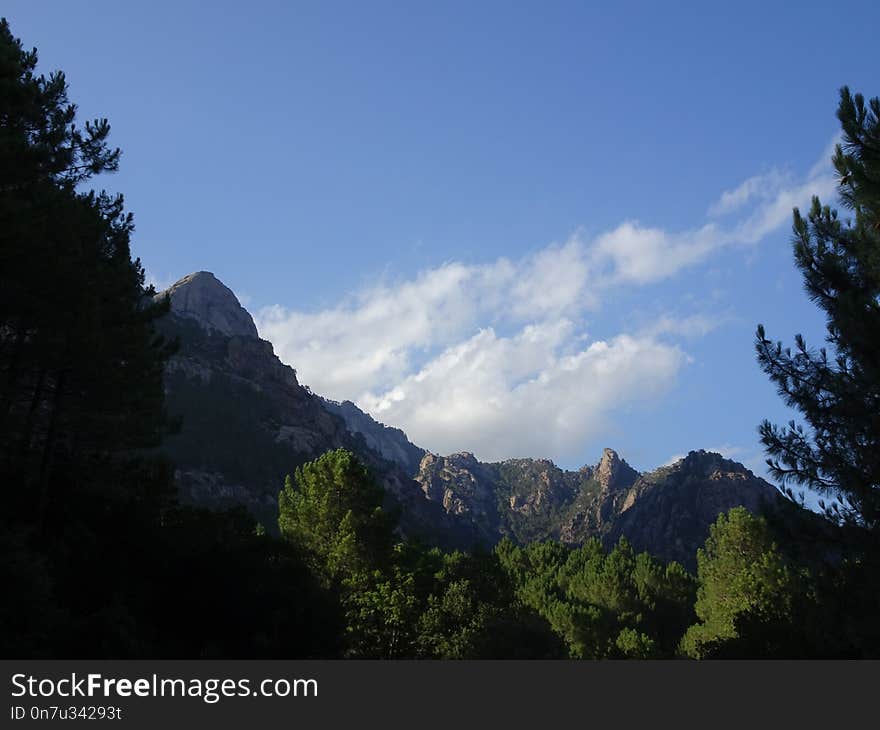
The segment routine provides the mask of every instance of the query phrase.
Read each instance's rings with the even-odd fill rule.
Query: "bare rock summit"
[[[216,331],[226,336],[237,336],[258,337],[257,329],[251,316],[242,306],[233,292],[210,272],[199,271],[182,278],[163,292],[159,293],[156,297],[170,296],[172,311],[178,315],[196,320],[204,329]]]
[[[594,471],[595,476],[604,491],[608,491],[621,489],[630,487],[639,477],[639,473],[627,464],[613,449],[605,448],[600,461]]]

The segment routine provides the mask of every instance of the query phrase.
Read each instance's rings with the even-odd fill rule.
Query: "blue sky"
[[[107,116],[123,154],[121,171],[100,184],[124,193],[136,220],[135,249],[154,281],[165,285],[194,270],[211,270],[237,292],[281,355],[317,393],[354,400],[432,451],[472,450],[483,458],[548,455],[569,468],[596,460],[603,446],[612,446],[638,468],[651,468],[693,448],[718,448],[758,470],[763,460],[755,431],[759,420],[791,417],[754,361],[753,339],[756,322],[787,343],[797,331],[820,345],[823,321],[804,295],[790,255],[790,210],[817,191],[833,203],[833,179],[825,163],[836,132],[837,90],[843,83],[870,96],[880,93],[874,36],[880,17],[876,3],[850,2],[844,18],[828,3],[614,3],[245,3],[89,3],[87,8],[63,3],[7,0],[2,11],[26,46],[38,46],[43,71],[63,68],[83,118]]]

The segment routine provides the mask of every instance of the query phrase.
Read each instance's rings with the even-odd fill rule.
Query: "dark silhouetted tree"
[[[43,528],[53,515],[64,515],[81,490],[105,488],[114,496],[142,500],[169,493],[168,479],[157,472],[158,462],[144,458],[144,450],[157,446],[166,431],[162,380],[164,361],[173,350],[154,330],[153,323],[168,307],[153,302],[145,289],[143,268],[130,254],[131,215],[125,212],[122,197],[79,190],[96,174],[116,170],[120,151],[108,148],[109,123],[105,120],[86,123],[84,130],[76,126],[76,107],[68,101],[65,76],[57,71],[47,78],[36,75],[37,51],[25,52],[5,21],[0,21],[0,321],[0,468],[8,495],[6,518]],[[120,479],[124,465],[133,470],[131,479]]]
[[[812,349],[799,334],[793,351],[767,339],[763,326],[758,326],[756,346],[759,363],[773,381],[787,404],[801,413],[804,423],[791,422],[786,428],[763,422],[759,432],[768,454],[771,473],[785,484],[802,484],[834,499],[825,509],[835,520],[863,528],[876,537],[880,523],[880,120],[880,102],[876,97],[866,104],[862,96],[843,88],[837,113],[844,136],[832,159],[839,179],[839,198],[854,214],[853,220],[841,221],[837,212],[815,198],[806,217],[794,209],[794,255],[808,294],[826,316],[828,348]]]
[[[168,303],[154,303],[154,290],[144,287],[144,271],[129,251],[133,222],[120,197],[84,189],[96,174],[115,171],[121,154],[107,145],[110,126],[104,119],[78,127],[63,73],[38,76],[36,51],[25,51],[5,20],[0,21],[0,486],[4,502],[0,515],[0,651],[4,656],[60,658],[77,657],[327,656],[336,654],[341,625],[336,599],[321,587],[296,550],[286,543],[255,533],[253,519],[242,512],[216,514],[176,505],[171,467],[156,451],[169,427],[164,411],[163,370],[173,348],[154,329]]]

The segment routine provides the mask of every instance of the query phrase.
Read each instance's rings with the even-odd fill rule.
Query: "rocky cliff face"
[[[443,457],[428,453],[423,459],[416,479],[429,499],[439,502],[446,511],[467,522],[483,541],[493,543],[503,536],[508,536],[519,542],[558,538],[558,525],[566,511],[578,502],[602,490],[597,474],[604,461],[598,467],[586,466],[576,472],[563,470],[547,459],[515,459],[494,463],[483,463],[467,452]],[[621,478],[629,467],[610,450],[605,450],[609,460],[612,456],[620,464]]]
[[[607,543],[613,543],[625,535],[637,550],[650,550],[666,560],[676,560],[691,568],[695,568],[695,553],[708,536],[708,528],[720,514],[736,506],[743,506],[753,513],[760,513],[765,510],[777,513],[791,508],[791,503],[784,499],[774,487],[738,463],[711,452],[692,451],[684,459],[640,477],[627,492],[605,534]]]
[[[210,274],[203,272],[186,277],[168,289],[173,309],[162,325],[165,335],[178,338],[182,347],[166,366],[166,401],[170,414],[182,418],[181,432],[169,439],[165,448],[177,467],[176,476],[183,500],[216,509],[243,504],[271,530],[277,524],[277,498],[285,477],[299,465],[332,449],[343,447],[357,452],[384,484],[392,505],[401,507],[403,532],[431,538],[434,542],[467,541],[440,506],[426,500],[420,488],[395,461],[367,443],[363,434],[350,429],[344,419],[298,382],[296,372],[277,358],[270,343],[258,338],[253,322],[231,291]]]
[[[609,448],[605,448],[601,458],[593,474],[602,490],[610,492],[630,487],[639,476],[638,472],[621,459],[615,451]]]
[[[774,488],[741,465],[708,452],[692,452],[678,463],[641,475],[610,449],[605,449],[598,463],[573,471],[563,470],[547,459],[517,459],[485,464],[469,453],[436,456],[410,443],[402,431],[380,424],[350,402],[336,403],[316,396],[298,382],[295,370],[279,361],[270,343],[258,338],[253,321],[230,290],[209,273],[203,271],[183,278],[169,289],[172,311],[163,326],[167,334],[180,337],[181,351],[167,364],[166,383],[168,409],[183,419],[182,431],[167,442],[168,453],[175,461],[181,494],[186,500],[213,508],[242,503],[271,530],[277,521],[277,496],[286,474],[329,449],[344,447],[357,452],[384,484],[390,504],[400,508],[402,531],[440,545],[466,548],[478,543],[490,546],[506,535],[521,543],[551,538],[575,545],[595,537],[610,545],[624,535],[636,548],[695,568],[695,551],[704,542],[709,527],[720,513],[740,504],[753,511],[780,509],[783,501]]]
[[[422,459],[427,452],[410,442],[402,430],[390,427],[376,421],[350,401],[337,402],[329,399],[322,399],[325,409],[341,417],[350,433],[362,436],[367,446],[381,455],[386,459],[399,465],[408,476],[414,476],[417,472]]]
[[[641,475],[610,449],[605,449],[599,463],[573,472],[562,470],[548,460],[519,459],[485,465],[468,453],[443,457],[426,454],[416,478],[428,498],[442,503],[444,509],[467,521],[484,540],[493,542],[505,534],[520,542],[551,539],[578,545],[591,538],[599,538],[609,547],[625,536],[639,551],[646,550],[664,559],[678,561],[694,569],[696,549],[701,546],[718,515],[736,506],[744,506],[752,512],[780,509],[785,502],[774,488],[741,465],[713,453],[697,451],[671,466]]]
[[[158,296],[169,295],[171,302],[171,309],[175,314],[197,321],[206,329],[228,336],[258,337],[257,329],[250,314],[243,308],[233,292],[209,272],[201,271],[189,275],[180,280]]]
[[[465,524],[483,542],[490,544],[496,543],[499,526],[499,512],[497,506],[497,478],[492,465],[480,463],[472,454],[464,452],[442,457],[428,453],[422,459],[416,479],[427,499],[441,505],[446,512]]]

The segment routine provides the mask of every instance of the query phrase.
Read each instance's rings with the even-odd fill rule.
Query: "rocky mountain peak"
[[[465,451],[450,454],[445,458],[449,463],[454,465],[459,468],[471,468],[478,467],[480,464],[473,453]]]
[[[738,462],[727,459],[717,452],[701,450],[689,451],[687,456],[674,464],[673,469],[705,477],[710,477],[717,474],[736,475],[743,477],[753,477],[752,472]]]
[[[258,337],[257,329],[251,316],[242,306],[233,292],[210,272],[199,271],[182,278],[157,296],[170,296],[172,313],[195,320],[206,329],[216,331],[227,336],[236,336]]]
[[[609,490],[626,488],[632,485],[639,476],[638,472],[628,465],[613,449],[605,448],[601,458],[594,472],[596,478],[603,490]]]

